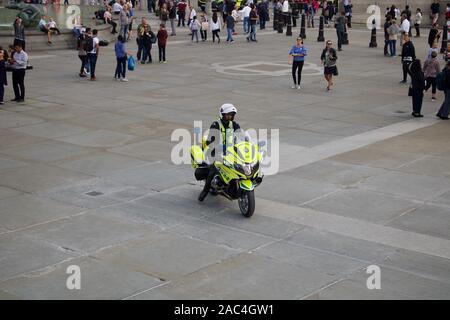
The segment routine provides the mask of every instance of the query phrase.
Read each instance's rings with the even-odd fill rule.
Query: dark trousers
[[[202,30],[200,31],[202,40],[205,41],[207,40],[207,32],[206,30]]]
[[[418,24],[413,25],[415,26],[416,33],[416,37],[420,37],[420,25]]]
[[[293,61],[292,68],[292,75],[294,82],[295,85],[300,85],[301,79],[301,75],[304,63],[304,61]],[[297,78],[296,75],[296,70],[297,72]]]
[[[91,78],[95,78],[95,71],[97,60],[97,54],[88,53],[87,56],[88,62],[90,66],[90,72]]]
[[[152,8],[154,12],[155,10],[155,2],[151,0],[147,0],[147,8],[149,13],[152,12]]]
[[[140,61],[145,62],[148,58],[148,62],[152,62],[151,50],[152,46],[147,44],[144,44],[143,47],[143,53],[142,60]]]
[[[338,49],[341,49],[342,47],[344,35],[344,31],[336,30],[337,34],[338,44]]]
[[[114,78],[115,77],[120,78],[120,77],[125,78],[126,70],[126,64],[127,58],[125,57],[121,57],[123,58],[116,58],[117,62],[115,74]]]
[[[112,20],[109,20],[108,22],[112,27],[112,31],[110,31],[114,34],[117,33],[116,26],[117,28],[117,23]]]
[[[220,42],[219,31],[220,31],[218,28],[217,30],[213,30],[212,32],[213,42],[215,42],[215,37],[217,37],[219,42]]]
[[[0,102],[3,102],[4,100],[4,84],[0,84]]]
[[[144,48],[142,41],[142,39],[137,38],[136,40],[138,47],[137,56],[137,60],[140,61],[141,59],[141,58]]]
[[[165,54],[165,52],[166,46],[158,46],[159,50],[159,61],[166,61]]]
[[[48,30],[54,31],[59,35],[60,34],[60,30],[57,28],[51,28]]]
[[[422,90],[413,90],[412,95],[412,100],[413,112],[419,114],[420,114],[422,106],[423,98],[424,95]]]
[[[25,69],[16,69],[18,70],[13,70],[12,74],[13,88],[15,96],[15,99],[24,99],[25,97],[25,90],[24,81],[25,73]]]
[[[389,43],[389,39],[385,39],[384,42],[384,54],[385,56],[389,54],[388,51]]]
[[[445,97],[444,101],[439,110],[438,113],[441,117],[448,117],[450,112],[450,90],[446,89],[445,92]]]
[[[196,39],[196,42],[198,42],[198,30],[192,30],[192,34],[191,41],[195,40],[194,39],[194,35]]]
[[[436,78],[434,77],[428,77],[426,78],[426,82],[425,91],[427,91],[431,86],[432,88],[432,94],[434,95],[436,92]]]
[[[211,184],[217,171],[215,165],[213,164],[212,163],[209,167],[209,173],[207,178],[205,182],[205,184],[203,190],[205,191],[209,191],[211,187]]]
[[[406,81],[407,79],[408,70],[411,63],[410,61],[403,61],[402,65],[403,75],[403,81]]]
[[[80,74],[83,74],[84,73],[84,69],[86,65],[87,61],[87,57],[86,55],[82,56],[80,55],[78,56],[81,61]]]
[[[179,28],[182,24],[183,28],[185,25],[185,11],[178,11],[178,26]]]

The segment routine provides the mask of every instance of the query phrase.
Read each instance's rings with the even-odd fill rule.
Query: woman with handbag
[[[408,72],[412,78],[411,85],[409,89],[409,94],[412,98],[412,106],[413,110],[412,115],[414,117],[424,117],[421,113],[422,104],[424,95],[423,93],[425,86],[425,78],[424,74],[422,70],[421,63],[419,59],[415,59],[411,64]]]
[[[327,87],[327,91],[330,91],[333,84],[333,80],[332,79],[333,75],[337,76],[338,72],[336,64],[337,56],[336,50],[332,47],[332,42],[331,40],[327,40],[326,45],[322,52],[321,57],[322,64],[324,65],[324,76],[328,84]]]

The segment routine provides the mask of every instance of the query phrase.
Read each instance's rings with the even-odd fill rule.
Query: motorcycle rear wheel
[[[255,201],[254,190],[250,190],[252,191],[244,191],[242,195],[238,200],[239,207],[241,212],[245,217],[249,218],[253,215],[255,208]]]

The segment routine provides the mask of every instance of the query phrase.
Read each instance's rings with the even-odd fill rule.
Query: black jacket
[[[423,91],[425,87],[425,80],[424,73],[421,71],[414,73],[411,74],[412,83],[411,81],[412,90],[414,91],[418,91],[423,92]]]
[[[402,47],[402,52],[401,57],[403,62],[406,57],[412,57],[412,61],[416,59],[415,50],[413,43],[410,41],[406,42],[405,42]]]
[[[5,61],[3,60],[1,61],[0,62],[0,85],[7,85],[7,79],[6,68]]]

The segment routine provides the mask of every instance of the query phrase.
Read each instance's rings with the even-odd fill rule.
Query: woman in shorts
[[[332,46],[332,41],[328,40],[326,42],[326,46],[323,50],[321,55],[321,59],[322,63],[324,66],[324,76],[327,82],[327,91],[330,91],[333,84],[333,80],[332,79],[333,75],[337,77],[338,73],[336,64],[337,56],[336,51]]]

